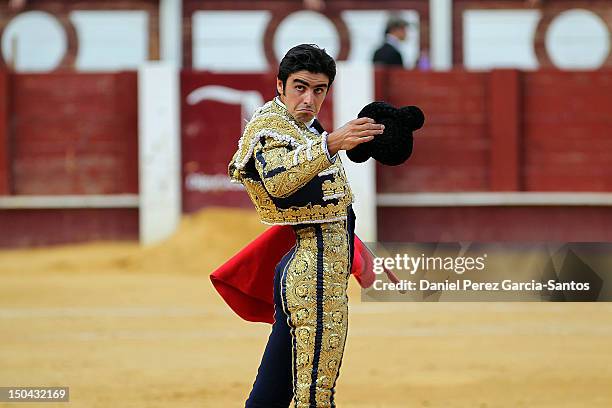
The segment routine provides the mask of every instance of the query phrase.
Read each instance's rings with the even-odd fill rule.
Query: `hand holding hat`
[[[347,155],[352,162],[360,163],[365,161],[371,157],[383,164],[393,166],[404,163],[411,156],[413,144],[413,131],[420,129],[424,123],[424,114],[417,106],[408,106],[397,108],[385,102],[376,101],[367,105],[358,113],[358,118],[365,117],[374,119],[376,123],[384,125],[384,131],[369,141],[358,145],[347,151]]]

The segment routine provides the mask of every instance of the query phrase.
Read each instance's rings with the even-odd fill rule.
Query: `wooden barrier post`
[[[173,234],[180,222],[181,210],[180,136],[179,111],[180,104],[179,89],[179,75],[177,67],[171,64],[149,62],[140,67],[138,73],[139,153],[139,193],[140,203],[139,222],[141,243],[149,244],[161,241]]]
[[[8,195],[11,193],[10,182],[11,174],[10,167],[10,159],[9,120],[9,114],[8,110],[9,104],[9,74],[7,71],[3,70],[0,73],[0,195]]]
[[[516,70],[494,70],[490,73],[489,90],[489,133],[491,142],[490,149],[490,191],[517,191],[522,190],[521,163],[521,130],[522,126],[521,107],[520,72]]]
[[[372,64],[360,64],[341,62],[338,65],[338,73],[334,85],[333,97],[334,125],[335,129],[356,118],[358,113],[364,106],[373,101],[374,95],[374,73]],[[340,152],[345,170],[355,197],[353,207],[358,221],[356,225],[356,232],[363,241],[374,242],[377,238],[376,175],[376,164],[373,158],[363,163],[354,163],[348,159],[344,152]]]

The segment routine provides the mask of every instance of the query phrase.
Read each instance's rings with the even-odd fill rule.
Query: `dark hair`
[[[400,17],[395,16],[391,16],[387,22],[385,33],[385,35],[390,33],[393,30],[397,28],[401,28],[409,26],[409,24],[407,21]]]
[[[293,73],[304,70],[314,73],[321,73],[326,75],[329,79],[329,86],[331,86],[336,74],[336,64],[332,57],[327,54],[325,50],[314,44],[301,44],[290,49],[283,58],[280,63],[277,77],[282,81],[284,90],[288,77]]]

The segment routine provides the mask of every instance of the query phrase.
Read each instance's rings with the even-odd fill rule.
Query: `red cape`
[[[274,323],[273,285],[275,268],[282,258],[295,244],[295,234],[290,226],[272,226],[212,273],[210,278],[214,287],[231,309],[244,319],[248,321]],[[363,288],[368,288],[373,284],[375,277],[373,270],[373,255],[355,234],[354,245],[354,255],[351,273]]]

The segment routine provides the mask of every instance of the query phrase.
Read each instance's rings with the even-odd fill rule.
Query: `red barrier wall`
[[[462,241],[497,242],[612,242],[612,208],[604,207],[528,206],[515,207],[487,207],[380,207],[378,213],[378,241],[395,242],[455,242]]]
[[[376,97],[396,105],[415,104],[424,109],[427,118],[425,127],[416,133],[414,155],[404,166],[378,168],[378,193],[495,191],[590,191],[609,192],[612,188],[611,152],[612,116],[612,72],[515,71],[430,73],[390,70],[376,73]],[[83,74],[62,72],[41,75],[0,73],[0,195],[138,194],[137,97],[137,73]],[[257,91],[264,102],[275,96],[274,74],[220,74],[184,71],[181,76],[183,211],[191,212],[208,205],[251,206],[244,191],[227,188],[227,163],[235,150],[241,130],[244,103],[229,96],[234,91]],[[486,207],[407,208],[378,207],[379,233],[380,239],[443,240],[610,240],[612,207],[566,207],[553,205],[544,207]],[[27,245],[76,240],[137,238],[139,213],[134,208],[80,210],[46,209],[39,210],[15,209],[0,211],[0,228],[4,235],[0,246]],[[225,87],[225,96],[208,97],[191,103],[187,99],[194,90],[211,86]],[[332,101],[329,95],[320,116],[324,126],[332,131]]]
[[[93,240],[126,240],[133,241],[138,240],[139,230],[138,208],[116,209],[88,209],[18,209],[0,210],[0,222],[2,234],[0,234],[0,247],[29,247],[92,241]]]
[[[523,93],[524,107],[522,118],[524,133],[523,161],[524,165],[525,189],[532,191],[612,191],[612,109],[612,71],[603,71],[575,73],[552,71],[523,74],[522,93]]]
[[[424,128],[416,133],[413,157],[405,164],[397,167],[377,166],[377,192],[445,191],[470,191],[487,189],[489,176],[488,155],[490,142],[487,133],[487,78],[487,74],[458,72],[450,73],[424,73],[393,69],[388,72],[384,70],[376,70],[376,99],[386,101],[396,106],[409,105],[417,105],[425,112],[426,120]]]
[[[138,193],[137,81],[136,72],[113,74],[87,74],[65,73],[39,74],[11,74],[10,111],[11,125],[11,158],[12,172],[11,185],[14,194],[56,195],[75,194],[105,194]]]
[[[0,198],[12,195],[30,196],[138,194],[138,121],[137,76],[135,72],[86,74],[70,72],[61,72],[46,74],[19,74],[0,72]],[[134,208],[30,208],[24,203],[0,210],[0,247],[27,246],[109,239],[138,239],[138,210]]]
[[[612,126],[605,108],[612,105],[608,71],[582,72],[496,70],[492,72],[473,72],[457,71],[442,73],[382,69],[376,72],[376,97],[396,105],[416,104],[423,109],[427,118],[425,127],[416,133],[414,155],[406,164],[396,167],[377,166],[378,193],[435,192],[562,191],[609,191],[612,178],[608,166],[607,135],[611,134]],[[610,240],[606,221],[612,210],[607,207],[569,207],[551,205],[540,207],[408,207],[404,208],[378,207],[379,235],[380,239],[431,240]],[[225,75],[197,72],[184,72],[182,78],[184,210],[190,212],[207,205],[228,205],[251,206],[245,193],[221,187],[202,189],[188,187],[187,178],[194,173],[225,179],[227,163],[235,149],[240,130],[241,108],[238,104],[208,100],[192,105],[185,102],[189,93],[202,86],[219,85],[242,91],[257,90],[265,101],[273,96],[274,75]],[[329,128],[331,107],[328,100],[322,115],[324,124]]]
[[[227,206],[252,207],[250,200],[244,190],[230,184],[227,175],[227,166],[236,150],[245,119],[250,118],[249,100],[254,101],[258,98],[262,103],[271,99],[276,95],[276,73],[262,74],[218,74],[206,72],[183,71],[181,75],[182,177],[183,199],[183,211],[192,212],[206,206]],[[318,117],[325,128],[332,128],[332,95],[330,91]],[[194,92],[207,92],[206,96],[190,101],[189,96]]]
[[[6,71],[0,71],[0,196],[10,194],[10,164],[9,160],[10,154],[9,131],[9,103],[10,87],[9,76]]]
[[[377,188],[379,193],[433,192],[562,191],[581,192],[612,192],[612,110],[612,71],[578,72],[564,72],[553,70],[527,72],[500,70],[486,73],[470,73],[458,71],[447,73],[427,73],[403,71],[377,71],[376,97],[398,106],[414,104],[422,107],[427,117],[425,127],[416,133],[413,157],[405,164],[397,167],[377,166]],[[448,207],[378,207],[379,240],[456,241],[469,240],[492,241],[612,241],[612,206],[588,206],[568,207],[561,203],[538,207],[520,206]]]
[[[247,207],[252,204],[243,190],[233,190],[234,186],[228,184],[227,167],[232,155],[236,151],[244,120],[240,101],[235,99],[242,97],[244,91],[257,92],[262,102],[275,96],[275,76],[271,74],[248,74],[238,75],[183,71],[181,75],[181,126],[183,211],[192,212],[206,206],[234,206]],[[217,92],[212,94],[196,103],[188,103],[188,96],[195,91],[212,91],[214,86],[219,87]]]
[[[419,105],[426,113],[426,125],[416,133],[414,155],[406,165],[395,167],[378,166],[378,192],[453,191],[612,191],[612,168],[608,165],[612,160],[612,111],[612,71],[578,72],[566,72],[547,70],[534,72],[496,71],[485,73],[452,72],[448,73],[427,73],[396,70],[391,75],[379,69],[376,80],[376,98],[386,100],[395,105]]]

